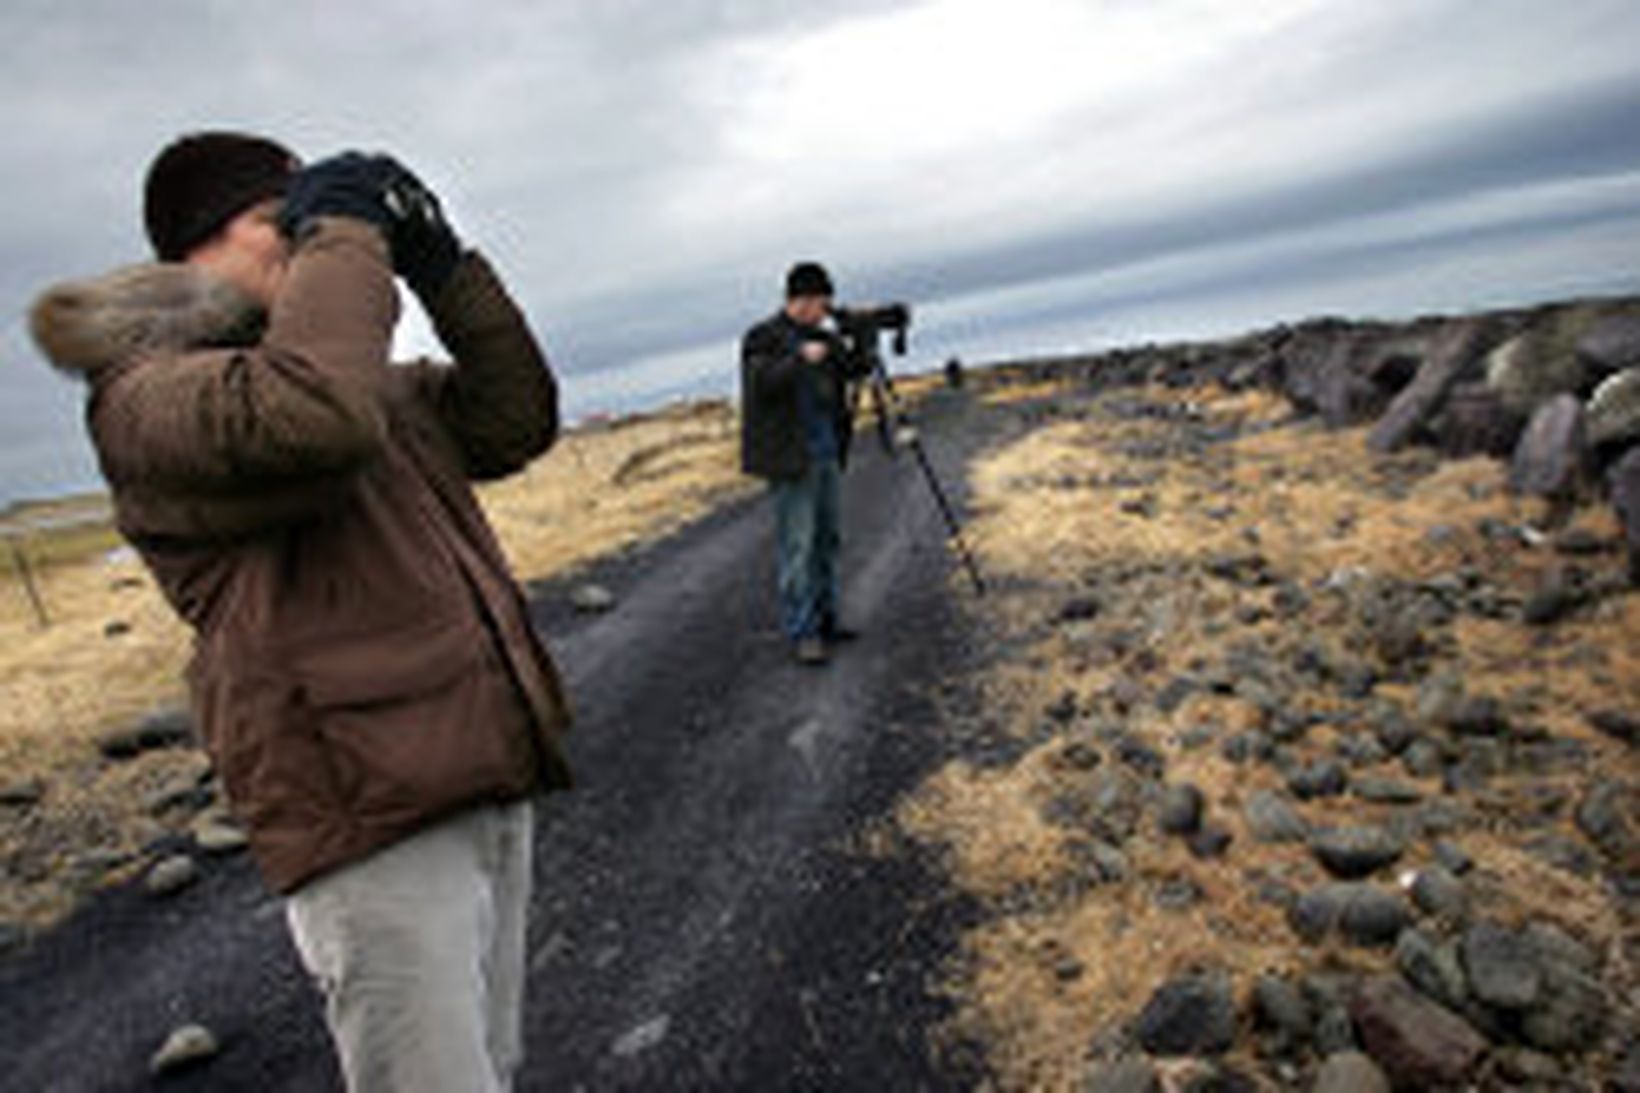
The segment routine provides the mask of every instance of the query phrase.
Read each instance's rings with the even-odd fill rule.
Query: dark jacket
[[[571,780],[557,740],[570,718],[559,680],[468,480],[512,474],[554,442],[557,426],[556,384],[523,318],[483,258],[468,254],[428,309],[455,365],[388,365],[398,306],[387,246],[378,231],[358,221],[328,218],[294,253],[280,297],[267,316],[230,287],[185,264],[144,265],[46,292],[31,314],[36,338],[56,365],[83,375],[89,386],[88,425],[115,503],[117,521],[196,638],[189,679],[200,734],[270,886],[286,892],[476,802],[512,799]]]
[[[832,352],[822,365],[810,365],[799,356],[801,329],[782,311],[750,328],[741,340],[742,467],[746,473],[771,480],[786,480],[801,477],[809,469],[810,453],[801,418],[799,383],[812,380],[812,373],[831,388],[822,402],[831,407],[840,462],[846,464],[853,427],[853,404],[849,384],[863,375],[858,362],[834,337]]]

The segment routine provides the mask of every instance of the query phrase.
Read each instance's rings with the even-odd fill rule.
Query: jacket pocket
[[[488,634],[474,622],[458,619],[419,625],[331,646],[299,667],[298,674],[340,796],[354,816],[362,822],[390,826],[413,823],[478,799],[515,795],[529,790],[534,780],[525,710]]]

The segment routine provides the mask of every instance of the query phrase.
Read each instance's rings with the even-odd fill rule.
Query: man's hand
[[[806,340],[801,344],[799,352],[802,359],[807,363],[817,365],[825,361],[830,353],[830,344],[823,340]]]
[[[279,217],[280,229],[290,239],[299,239],[313,219],[323,216],[341,216],[364,220],[387,233],[390,217],[384,196],[395,169],[390,160],[348,152],[318,162],[298,173],[292,181]]]
[[[390,217],[389,237],[395,270],[421,298],[426,299],[442,287],[459,263],[462,251],[461,243],[444,216],[438,199],[412,171],[388,157],[381,157],[391,166],[392,174],[385,187],[384,200]]]

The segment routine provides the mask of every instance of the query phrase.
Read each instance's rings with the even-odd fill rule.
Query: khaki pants
[[[530,890],[532,806],[528,801],[477,807],[302,887],[287,900],[286,910],[295,945],[325,999],[328,1020],[348,1089],[354,1093],[493,1093],[508,1090],[523,1054],[521,1029],[526,917]]]

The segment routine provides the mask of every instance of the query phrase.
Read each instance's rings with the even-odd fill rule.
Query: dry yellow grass
[[[94,742],[99,733],[183,700],[181,673],[188,655],[189,635],[168,609],[144,570],[104,525],[31,533],[20,540],[37,569],[37,583],[52,624],[42,629],[15,574],[0,572],[0,786],[39,779],[47,786],[43,802],[27,812],[0,806],[0,920],[42,923],[61,914],[81,891],[104,875],[97,866],[133,853],[167,826],[148,814],[147,799],[170,780],[186,777],[192,760],[186,753],[149,755],[134,763],[110,764],[101,760]],[[480,497],[520,578],[559,576],[598,558],[675,530],[752,486],[738,471],[738,418],[726,404],[700,404],[572,432],[550,453],[519,476],[483,489]],[[37,523],[52,523],[65,506],[21,514]],[[96,499],[69,507],[96,507]]]
[[[1269,395],[1156,389],[1107,396],[1087,414],[1043,425],[973,468],[975,519],[968,530],[983,567],[1004,591],[973,607],[1007,653],[977,682],[988,714],[1028,740],[1050,704],[1067,692],[1092,709],[1120,678],[1137,674],[1150,685],[1220,660],[1230,643],[1292,624],[1235,622],[1237,606],[1270,605],[1271,592],[1206,578],[1197,562],[1257,550],[1275,573],[1306,586],[1352,570],[1418,581],[1472,563],[1509,590],[1523,594],[1556,559],[1550,551],[1497,547],[1475,531],[1483,517],[1517,525],[1534,514],[1507,495],[1502,466],[1484,458],[1440,464],[1426,452],[1379,458],[1366,451],[1364,430],[1330,433],[1308,422],[1258,430],[1203,451],[1144,455],[1144,445],[1177,435],[1171,424],[1114,410],[1115,403],[1190,404],[1206,424],[1274,425],[1287,417],[1287,406]],[[1067,898],[1020,902],[1004,899],[1027,885],[1048,891],[1068,871],[1067,835],[1044,817],[1044,807],[1076,777],[1051,761],[1066,740],[1049,740],[1003,770],[980,770],[960,761],[940,771],[900,811],[902,828],[943,850],[955,882],[991,907],[991,916],[967,936],[950,985],[960,1007],[949,1032],[985,1043],[1003,1089],[1079,1089],[1095,1034],[1134,1014],[1166,977],[1203,964],[1229,971],[1242,991],[1259,971],[1326,965],[1382,967],[1381,953],[1300,947],[1276,907],[1256,899],[1244,875],[1251,868],[1302,886],[1322,878],[1303,846],[1257,844],[1244,829],[1240,805],[1251,792],[1280,783],[1269,767],[1232,765],[1215,746],[1187,749],[1181,735],[1194,725],[1217,724],[1225,734],[1256,722],[1255,710],[1235,697],[1199,693],[1168,714],[1140,702],[1120,723],[1166,755],[1169,780],[1194,782],[1237,841],[1226,860],[1200,861],[1144,824],[1125,847],[1133,880]],[[1508,695],[1533,688],[1547,729],[1585,742],[1610,772],[1640,777],[1632,755],[1587,728],[1581,714],[1599,706],[1640,705],[1640,597],[1617,597],[1545,634],[1516,623],[1463,618],[1444,657],[1477,691]],[[1621,928],[1596,884],[1547,867],[1500,831],[1483,828],[1456,837],[1479,860],[1490,912],[1504,918],[1549,917],[1602,946]],[[1302,806],[1313,822],[1383,819],[1390,807],[1341,798]],[[1090,621],[1048,625],[1068,595],[1088,588],[1091,577],[1107,609]],[[1189,911],[1161,911],[1150,900],[1161,881],[1190,879],[1206,897]],[[1116,657],[1100,638],[1127,631],[1147,661]],[[1305,635],[1338,647],[1348,636],[1322,613]],[[1003,402],[1052,398],[1054,385],[998,391]],[[1589,510],[1578,521],[1602,535],[1615,534],[1610,516]],[[1055,970],[1068,955],[1083,969],[1069,980]],[[1310,709],[1329,709],[1330,694],[1305,695]],[[1409,689],[1385,684],[1380,693],[1410,701]],[[1318,751],[1333,743],[1331,729],[1312,734]],[[1615,571],[1621,563],[1610,555],[1585,563]],[[1418,865],[1425,851],[1414,847],[1405,864]]]

